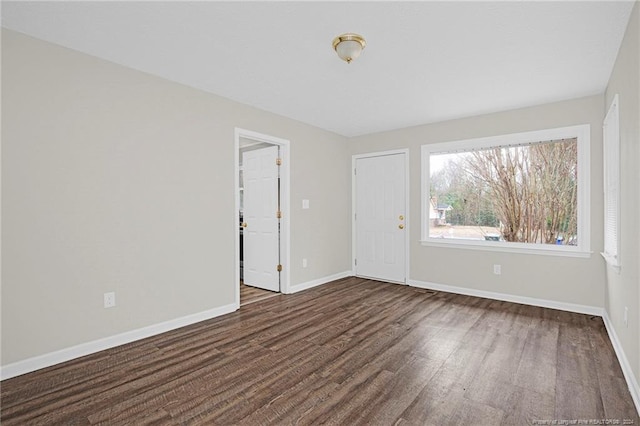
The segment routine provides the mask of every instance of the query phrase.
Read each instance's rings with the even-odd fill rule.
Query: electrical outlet
[[[308,262],[306,258],[303,258],[302,261],[302,266],[303,268],[307,268],[308,264]]]
[[[496,275],[501,275],[501,265],[497,264],[494,264],[493,267],[493,273]]]
[[[628,307],[625,307],[624,310],[624,323],[625,327],[628,327]]]
[[[109,293],[104,293],[104,308],[108,308],[113,307],[116,305],[115,294],[115,292],[107,292]]]

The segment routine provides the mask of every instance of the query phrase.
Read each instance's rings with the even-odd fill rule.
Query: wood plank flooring
[[[240,306],[244,306],[252,303],[281,295],[281,293],[274,292],[246,285],[242,281],[240,284]]]
[[[348,277],[295,295],[281,295],[244,306],[237,312],[1,382],[2,425],[60,424],[256,425],[281,424],[408,425],[526,425],[555,420],[638,422],[638,417],[601,318],[546,309]]]

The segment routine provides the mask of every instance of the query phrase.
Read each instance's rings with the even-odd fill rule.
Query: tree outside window
[[[530,247],[557,251],[588,252],[589,212],[588,181],[589,171],[588,152],[589,126],[574,127],[423,146],[423,171],[425,191],[423,205],[423,244],[470,244],[507,248]]]

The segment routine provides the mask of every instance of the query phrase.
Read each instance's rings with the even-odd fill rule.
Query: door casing
[[[280,168],[280,209],[282,213],[280,232],[280,257],[282,268],[280,275],[280,291],[285,294],[290,293],[290,270],[291,266],[290,257],[290,154],[290,141],[288,140],[236,127],[234,132],[235,154],[234,178],[235,186],[235,208],[233,212],[233,221],[235,240],[235,308],[239,310],[240,304],[240,250],[238,214],[240,207],[239,167],[240,151],[240,138],[248,139],[280,146],[280,154],[282,161]]]
[[[410,230],[411,232],[410,207],[409,166],[409,149],[400,149],[398,150],[393,150],[353,155],[352,160],[351,176],[352,182],[352,210],[351,214],[352,226],[352,263],[352,274],[356,276],[357,236],[357,232],[355,216],[356,212],[357,194],[357,188],[355,171],[356,167],[356,163],[358,159],[384,156],[400,154],[404,154],[405,182],[405,229],[406,233],[405,240],[405,278],[404,285],[408,284],[410,279],[409,275],[410,267]]]

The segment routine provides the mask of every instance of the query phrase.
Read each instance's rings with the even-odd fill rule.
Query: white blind
[[[620,155],[618,95],[616,94],[609,110],[605,118],[603,126],[604,148],[603,156],[604,162],[604,192],[605,206],[604,237],[604,254],[607,261],[615,266],[620,266],[620,256],[619,249],[620,245],[619,236],[620,198]]]

